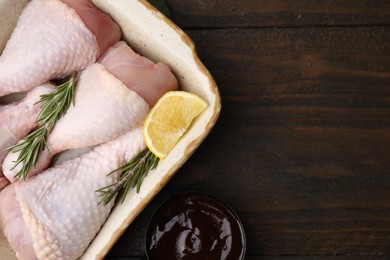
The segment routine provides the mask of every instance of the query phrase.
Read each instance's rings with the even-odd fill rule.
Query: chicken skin
[[[44,150],[39,157],[35,167],[30,170],[29,176],[36,174],[48,167],[54,154],[67,150],[83,148],[96,145],[113,139],[136,127],[140,126],[149,110],[149,105],[153,105],[159,97],[169,90],[175,90],[179,87],[175,77],[166,65],[159,63],[155,63],[137,54],[124,42],[119,42],[110,48],[99,62],[90,66],[81,73],[75,92],[75,106],[71,106],[63,117],[57,123],[47,141],[48,149]],[[20,153],[18,152],[8,154],[4,160],[2,166],[3,173],[11,183],[17,180],[13,177],[21,170],[21,164],[11,170]],[[149,100],[149,104],[144,100]]]
[[[17,24],[0,58],[0,96],[25,91],[42,84],[51,79],[64,77],[72,73],[83,69],[97,60],[101,53],[120,39],[121,33],[119,26],[115,23],[105,14],[98,10],[88,1],[81,1],[77,4],[71,4],[76,1],[44,0],[32,0],[25,8],[20,16]],[[97,28],[102,29],[98,34]]]

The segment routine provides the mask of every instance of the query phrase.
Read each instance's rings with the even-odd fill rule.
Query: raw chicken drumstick
[[[19,259],[77,259],[82,255],[108,216],[113,205],[113,200],[106,205],[98,204],[100,199],[95,191],[100,188],[113,184],[118,180],[118,174],[106,175],[132,158],[145,147],[143,141],[142,128],[138,128],[110,142],[97,146],[94,150],[49,169],[40,174],[25,181],[19,181],[5,188],[0,194],[0,218],[3,222],[3,229],[12,249],[16,251]]]
[[[12,34],[0,58],[0,96],[18,92],[26,91],[47,81],[54,78],[61,78],[82,69],[95,62],[101,53],[120,39],[121,33],[119,26],[107,15],[98,10],[87,0],[32,0],[24,9]]]
[[[29,91],[24,99],[17,103],[4,106],[4,109],[0,111],[0,161],[1,163],[9,151],[6,149],[17,143],[21,138],[28,134],[28,132],[34,128],[36,124],[36,119],[40,111],[39,104],[34,104],[40,99],[40,95],[46,94],[54,90],[52,84],[44,84]],[[8,184],[8,181],[3,175],[0,169],[0,190],[6,185]]]
[[[155,64],[146,58],[135,53],[124,41],[119,41],[105,53],[101,57],[98,62],[104,65],[105,68],[113,75],[136,92],[151,106],[166,92],[172,90],[177,89],[178,84],[176,79],[167,66],[162,63]]]
[[[178,89],[178,83],[175,77],[166,65],[159,63],[155,64],[151,61],[137,54],[124,42],[118,42],[105,53],[99,63],[91,65],[81,73],[75,91],[75,106],[71,105],[66,114],[59,120],[48,138],[47,143],[49,150],[45,149],[39,157],[35,167],[30,170],[29,177],[49,167],[52,156],[62,151],[87,147],[99,144],[113,139],[142,124],[149,109],[161,95],[170,90]],[[11,170],[20,153],[10,152],[3,161],[2,169],[4,174],[11,182],[15,182],[14,176],[20,171],[22,164]]]

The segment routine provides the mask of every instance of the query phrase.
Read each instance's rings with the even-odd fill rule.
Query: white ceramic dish
[[[169,180],[184,163],[200,144],[211,130],[219,115],[221,106],[218,89],[213,79],[196,54],[192,40],[181,30],[159,12],[145,0],[91,0],[97,7],[112,16],[122,29],[125,41],[138,52],[156,62],[161,61],[169,66],[178,78],[180,85],[180,89],[194,93],[204,98],[209,104],[208,108],[195,120],[186,134],[163,161],[162,160],[156,170],[150,173],[144,181],[140,193],[131,190],[124,204],[115,206],[110,216],[81,259],[102,259],[127,227]],[[2,21],[0,25],[0,51],[4,48],[5,44],[9,37],[23,8],[27,4],[28,0],[0,0],[0,15]],[[0,234],[0,259],[16,259],[5,238]]]

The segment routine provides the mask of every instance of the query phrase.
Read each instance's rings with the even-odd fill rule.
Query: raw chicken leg
[[[76,259],[80,257],[97,233],[109,214],[114,202],[112,200],[107,206],[97,205],[100,200],[95,191],[100,188],[115,183],[118,178],[118,173],[106,177],[107,173],[117,168],[132,158],[144,148],[142,129],[138,128],[112,141],[101,145],[90,152],[49,169],[41,174],[23,182],[18,182],[9,186],[0,193],[0,216],[3,222],[4,232],[9,241],[12,248],[17,252],[19,259],[71,259]]]
[[[47,142],[50,152],[46,150],[41,154],[34,169],[30,170],[29,177],[39,172],[49,166],[52,155],[67,150],[88,147],[111,140],[124,133],[142,124],[149,109],[148,105],[144,100],[155,100],[167,91],[177,89],[178,85],[177,80],[168,68],[162,64],[155,64],[149,60],[134,53],[127,44],[122,42],[109,49],[100,64],[92,64],[81,74],[76,88],[75,105],[70,107],[64,117],[59,120],[49,137]],[[20,153],[9,153],[4,160],[2,167],[3,173],[11,182],[15,181],[14,176],[20,171],[22,164],[11,170]],[[113,74],[118,76],[119,80],[108,72],[103,65]],[[143,88],[148,89],[150,92],[142,92]],[[119,65],[113,66],[114,62]],[[126,87],[122,82],[127,83]],[[136,92],[140,92],[139,96]]]
[[[121,38],[121,31],[119,27],[108,15],[103,13],[99,10],[88,0],[60,0],[76,11],[90,31],[95,35],[100,50],[100,54],[103,54],[110,47]]]
[[[151,106],[153,106],[163,93],[172,90],[177,89],[177,80],[170,70],[165,64],[159,63],[155,64],[146,58],[141,56],[136,53],[124,42],[120,41],[113,46],[99,59],[99,63],[103,64],[106,69],[113,75],[122,81],[127,86],[131,86],[131,89],[136,92],[145,99],[146,102]]]
[[[96,145],[111,140],[135,127],[141,125],[149,109],[148,104],[136,93],[125,87],[122,82],[107,72],[101,64],[93,64],[81,73],[75,92],[75,106],[70,106],[65,116],[60,119],[49,136],[47,142],[49,150],[45,149],[41,154],[38,160],[35,168],[31,169],[29,176],[41,171],[49,165],[51,156],[64,150],[81,148]],[[9,152],[3,162],[3,173],[11,182],[15,181],[14,177],[19,171],[22,165],[19,164],[15,169],[11,170],[20,153],[20,152],[15,153]]]
[[[26,7],[21,15],[0,59],[0,96],[28,90],[53,78],[60,78],[82,69],[95,62],[98,57],[110,46],[120,39],[121,35],[119,27],[105,14],[99,11],[88,1],[83,0],[76,4],[69,0],[63,2],[59,0],[32,0]]]
[[[52,84],[44,84],[29,91],[24,99],[18,103],[5,106],[4,109],[0,113],[0,161],[1,163],[8,152],[6,149],[15,144],[23,137],[28,134],[29,131],[35,127],[35,121],[40,111],[39,104],[34,104],[40,99],[40,95],[46,94],[54,90]],[[0,190],[6,185],[8,184],[8,181],[3,175],[0,170]]]

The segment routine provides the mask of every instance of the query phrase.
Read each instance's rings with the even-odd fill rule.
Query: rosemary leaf
[[[11,170],[15,169],[17,165],[22,164],[21,170],[13,177],[19,179],[26,179],[31,168],[35,166],[41,152],[46,149],[49,149],[47,145],[47,139],[49,134],[53,129],[56,123],[61,117],[65,115],[71,103],[74,103],[74,90],[77,79],[77,74],[73,73],[69,80],[60,85],[51,93],[42,95],[39,101],[34,104],[40,104],[41,110],[36,121],[37,125],[36,129],[18,143],[15,145],[8,148],[13,152],[20,152],[20,153]]]
[[[150,171],[156,168],[159,162],[159,158],[154,155],[150,150],[146,148],[135,156],[135,157],[128,162],[118,168],[107,174],[108,176],[114,173],[119,173],[120,176],[117,182],[97,190],[96,191],[101,199],[99,202],[99,204],[107,205],[111,200],[115,198],[118,193],[123,190],[122,196],[120,200],[122,205],[124,201],[128,192],[132,188],[137,188],[137,194],[140,190],[142,182],[147,175]]]

